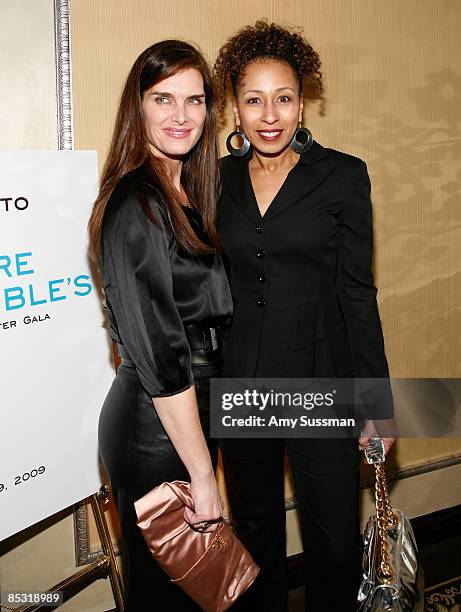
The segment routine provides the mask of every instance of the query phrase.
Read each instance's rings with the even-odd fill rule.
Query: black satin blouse
[[[135,366],[142,386],[151,397],[169,396],[181,392],[193,384],[190,351],[184,328],[188,324],[226,327],[232,315],[232,300],[221,256],[210,254],[193,256],[181,248],[174,237],[165,206],[152,187],[144,182],[141,171],[134,171],[122,179],[110,198],[105,214],[102,231],[101,250],[103,284],[110,324],[110,335],[113,340],[123,345]],[[201,218],[198,212],[192,209],[185,209],[190,223],[198,235],[203,238]],[[158,223],[152,222],[144,212],[140,201],[148,203]]]

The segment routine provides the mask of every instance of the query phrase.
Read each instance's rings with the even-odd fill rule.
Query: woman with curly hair
[[[220,50],[215,65],[215,75],[224,108],[227,91],[231,92],[236,129],[226,142],[231,155],[223,159],[223,186],[219,211],[219,229],[227,261],[234,301],[234,319],[224,345],[224,371],[227,376],[242,378],[389,377],[372,271],[372,229],[369,179],[365,163],[356,157],[319,145],[302,123],[304,85],[314,86],[322,94],[322,78],[319,55],[300,34],[262,20],[237,32]],[[371,434],[365,429],[358,443],[355,437],[270,439],[227,438],[220,441],[232,515],[239,534],[261,568],[260,576],[234,609],[267,612],[286,611],[287,592],[284,487],[284,458],[286,450],[292,472],[301,523],[305,563],[306,609],[310,612],[355,612],[360,577],[359,484],[360,448],[364,447]],[[394,438],[385,438],[386,452]]]

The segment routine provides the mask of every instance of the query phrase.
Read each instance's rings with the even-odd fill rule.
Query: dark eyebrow
[[[155,95],[161,96],[162,97],[171,98],[175,97],[171,93],[167,92],[153,91],[152,94]],[[205,93],[200,93],[202,94],[195,94],[188,96],[188,99],[193,98],[205,98]]]
[[[295,90],[289,86],[285,86],[283,87],[277,88],[275,91],[277,92],[288,89],[294,92],[295,92]],[[261,90],[248,90],[244,92],[245,94],[250,93],[258,93],[260,94],[265,93]]]

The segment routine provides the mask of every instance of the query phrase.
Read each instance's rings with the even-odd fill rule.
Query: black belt
[[[217,365],[221,364],[222,354],[222,342],[221,331],[219,327],[209,327],[197,325],[186,325],[185,330],[186,335],[191,351],[191,366],[213,365]]]
[[[214,351],[220,349],[222,345],[221,331],[219,327],[206,327],[192,324],[185,326],[185,331],[191,350],[197,350]]]
[[[185,326],[185,331],[191,352],[191,366],[212,365],[220,365],[222,356],[221,350],[222,346],[222,339],[220,327],[207,327],[193,324]],[[134,363],[123,345],[117,342],[117,348],[123,365],[130,367],[134,367]]]

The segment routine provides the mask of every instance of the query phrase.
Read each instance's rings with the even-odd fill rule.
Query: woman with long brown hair
[[[186,520],[207,532],[223,512],[214,474],[218,448],[209,439],[209,378],[220,373],[221,359],[220,329],[231,317],[232,303],[221,258],[215,224],[215,215],[219,186],[216,109],[213,85],[205,60],[194,47],[182,41],[168,40],[152,45],[139,56],[128,75],[119,106],[112,142],[102,176],[100,189],[89,224],[91,251],[100,266],[110,324],[110,336],[116,343],[122,361],[102,409],[99,424],[99,450],[110,479],[121,523],[127,612],[145,610],[149,606],[174,610],[197,610],[197,606],[170,581],[153,560],[136,525],[134,502],[159,483],[178,479],[190,481],[194,507],[185,511]]]

